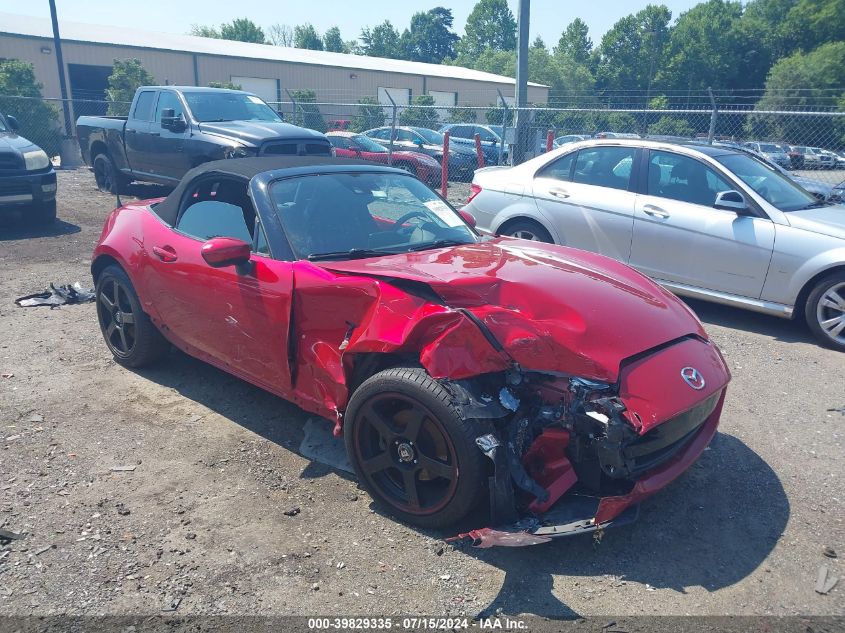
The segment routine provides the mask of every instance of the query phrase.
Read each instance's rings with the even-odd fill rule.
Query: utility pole
[[[513,164],[523,163],[526,147],[529,141],[528,136],[528,114],[523,109],[527,104],[528,57],[530,12],[530,0],[520,0],[518,7],[518,37],[515,97],[516,104],[515,115],[515,135]]]
[[[63,110],[65,138],[71,138],[71,117],[69,105],[65,75],[61,41],[58,24],[55,0],[49,0],[53,32],[54,46],[57,64]]]

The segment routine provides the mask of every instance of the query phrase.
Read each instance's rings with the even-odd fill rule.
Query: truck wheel
[[[484,498],[485,469],[483,456],[474,439],[485,432],[477,420],[462,418],[451,402],[451,395],[421,367],[396,367],[379,372],[362,383],[352,395],[345,416],[344,432],[347,452],[362,485],[378,503],[405,522],[427,528],[440,528],[454,523],[465,516]]]
[[[118,171],[110,157],[106,153],[101,153],[96,156],[93,163],[93,169],[97,188],[104,193],[110,193],[116,195],[122,193],[125,189],[128,182],[125,176]]]
[[[57,209],[56,200],[51,200],[53,201],[38,203],[33,209],[31,213],[31,220],[34,224],[41,225],[47,225],[55,222],[57,214]]]
[[[824,345],[833,349],[845,352],[845,272],[835,272],[820,280],[809,294],[805,307],[805,315],[808,326],[816,338]]]

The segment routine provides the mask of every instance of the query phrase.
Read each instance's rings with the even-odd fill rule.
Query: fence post
[[[286,87],[285,91],[291,101],[292,105],[292,116],[293,118],[292,123],[296,124],[297,103],[290,91]]]
[[[546,143],[546,153],[550,152],[553,148],[554,136],[554,130],[550,128],[547,132]]]
[[[478,167],[481,168],[485,167],[485,160],[481,145],[480,134],[476,133],[474,136],[476,154]]]
[[[393,159],[394,143],[397,119],[397,105],[388,90],[384,91],[392,105],[392,117],[390,139],[388,150],[388,165],[393,166]]]
[[[496,89],[503,109],[502,114],[502,137],[499,149],[498,164],[502,166],[503,160],[504,146],[506,141],[507,119],[507,113],[508,111],[507,104],[500,90]]]
[[[708,86],[708,92],[711,103],[712,108],[711,117],[708,135],[708,144],[712,145],[715,136],[716,124],[718,113],[716,102],[711,88]]]
[[[443,149],[443,154],[441,162],[441,194],[444,199],[447,198],[448,192],[448,177],[449,155],[449,144],[450,134],[448,130],[442,135],[444,136]]]

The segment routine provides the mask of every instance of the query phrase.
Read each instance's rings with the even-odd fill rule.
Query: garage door
[[[240,85],[242,90],[253,93],[260,97],[267,102],[271,104],[278,101],[277,86],[277,80],[273,79],[236,76],[232,76],[231,81],[233,84]]]
[[[435,106],[438,106],[437,113],[441,120],[445,118],[448,114],[448,109],[455,107],[457,103],[457,92],[433,91],[429,91],[427,95],[433,97]]]

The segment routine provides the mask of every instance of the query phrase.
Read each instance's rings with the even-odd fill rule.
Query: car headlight
[[[227,149],[224,155],[226,159],[253,157],[257,155],[259,149],[252,147],[240,146],[238,147],[234,147]]]
[[[47,168],[50,164],[49,157],[41,148],[29,151],[23,153],[25,164],[25,170],[30,171],[39,170]]]

